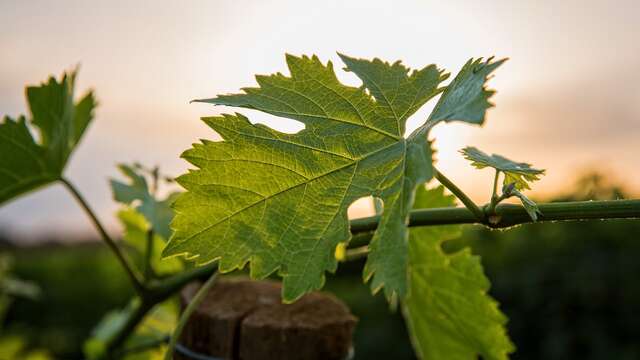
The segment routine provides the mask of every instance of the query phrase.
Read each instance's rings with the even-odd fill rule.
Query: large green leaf
[[[445,253],[442,248],[443,242],[460,236],[460,225],[411,228],[409,239],[409,292],[403,304],[404,313],[416,353],[423,359],[440,359],[463,360],[477,359],[479,355],[484,359],[506,359],[508,354],[514,350],[504,328],[507,319],[499,310],[496,302],[486,293],[490,285],[484,274],[480,260],[477,256],[473,256],[468,248],[449,254]],[[423,208],[455,206],[454,196],[446,195],[442,186],[427,190],[424,186],[420,186],[416,194],[414,208]]]
[[[454,88],[468,89],[471,100],[461,95],[461,90],[445,91],[436,108],[449,109],[405,137],[405,122],[420,106],[444,90],[439,84],[448,77],[434,65],[412,72],[399,62],[390,64],[377,59],[370,61],[340,55],[348,71],[354,72],[363,82],[363,87],[357,88],[340,84],[330,63],[322,64],[317,57],[286,56],[290,75],[255,76],[260,88],[245,88],[242,94],[221,96],[197,101],[253,109],[302,122],[306,128],[295,134],[285,134],[262,125],[254,125],[241,114],[202,118],[225,140],[219,142],[203,141],[184,153],[183,157],[198,168],[178,178],[178,182],[187,190],[175,203],[176,218],[172,224],[175,233],[165,251],[165,256],[185,254],[196,259],[201,264],[218,260],[221,272],[229,272],[251,262],[251,276],[262,279],[277,270],[283,278],[283,299],[291,302],[306,292],[324,286],[324,271],[335,271],[337,264],[333,253],[338,243],[348,241],[350,237],[347,209],[358,198],[370,195],[380,198],[385,205],[381,220],[370,244],[371,250],[364,272],[374,291],[383,288],[389,300],[406,293],[407,235],[406,223],[416,186],[432,178],[432,152],[427,139],[430,128],[440,121],[460,120],[478,123],[489,104],[485,98],[491,93],[482,91],[487,74],[500,63],[472,61],[454,81]]]
[[[34,140],[24,116],[20,116],[17,121],[6,116],[0,126],[0,204],[13,199],[18,196],[59,179],[72,152],[92,119],[96,103],[91,91],[76,103],[73,98],[76,71],[62,75],[60,82],[51,77],[47,83],[25,89],[31,116],[30,124],[37,130],[39,141]]]

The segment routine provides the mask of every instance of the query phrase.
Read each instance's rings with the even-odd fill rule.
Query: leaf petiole
[[[364,245],[366,246],[361,246],[354,248],[346,249],[344,258],[344,262],[357,260],[363,258],[367,257],[370,251],[368,245]]]
[[[472,212],[479,222],[484,222],[485,218],[485,214],[467,195],[450,180],[434,167],[434,177],[452,193]]]
[[[94,212],[81,194],[71,182],[63,177],[62,176],[59,180],[71,193],[89,217],[101,236],[103,240],[113,252],[118,260],[120,262],[131,281],[136,292],[141,295],[144,295],[146,290],[142,282],[138,273],[134,269],[127,259],[124,254],[107,232],[99,220]]]
[[[497,205],[503,201],[507,199],[513,195],[510,190],[504,190],[508,188],[512,188],[515,184],[510,184],[503,187],[502,193],[499,197],[497,193],[498,184],[499,180],[500,170],[496,169],[494,178],[493,187],[491,198],[490,202],[486,208],[488,213],[490,217],[495,215]]]
[[[145,281],[149,281],[151,278],[156,277],[152,265],[152,259],[154,248],[154,241],[155,233],[151,227],[147,232],[146,241],[145,253],[144,270],[143,274]]]
[[[497,193],[497,187],[499,179],[500,171],[501,170],[496,169],[494,178],[492,194],[491,199],[492,204],[495,201],[493,200],[498,198]]]
[[[167,351],[165,355],[165,360],[169,360],[173,359],[173,353],[178,340],[181,335],[183,330],[191,315],[205,298],[207,294],[216,281],[219,272],[214,272],[206,282],[202,285],[181,315],[178,323],[170,339]]]

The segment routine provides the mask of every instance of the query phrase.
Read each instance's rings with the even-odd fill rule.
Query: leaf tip
[[[196,103],[208,103],[217,104],[216,102],[217,98],[204,98],[202,99],[193,99],[189,101],[189,104]]]

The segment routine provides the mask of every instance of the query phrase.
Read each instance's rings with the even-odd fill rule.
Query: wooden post
[[[243,278],[222,279],[215,284],[199,307],[192,315],[183,332],[175,358],[183,360],[200,358],[196,354],[207,356],[213,359],[249,360],[260,359],[304,359],[343,360],[348,358],[352,347],[352,334],[357,321],[344,303],[327,293],[315,292],[306,295],[292,304],[281,304],[281,285],[273,281],[253,281]],[[183,309],[195,294],[201,284],[194,283],[186,287],[181,293],[181,301]]]

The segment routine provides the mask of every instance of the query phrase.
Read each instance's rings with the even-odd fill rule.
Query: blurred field
[[[640,221],[609,221],[526,225],[510,231],[490,231],[474,226],[467,226],[463,238],[447,244],[447,250],[454,250],[464,245],[471,245],[476,253],[482,256],[486,271],[493,283],[491,294],[500,301],[502,310],[510,317],[509,331],[518,348],[513,359],[640,359],[640,329],[636,324],[640,316],[640,284],[637,280],[640,269]],[[67,247],[49,245],[33,248],[5,248],[2,252],[13,254],[15,275],[39,283],[44,293],[40,301],[20,300],[12,306],[5,321],[5,332],[25,335],[31,346],[49,349],[58,359],[82,358],[81,345],[91,328],[107,310],[125,305],[131,292],[124,275],[107,249],[98,242]],[[326,289],[334,292],[351,306],[352,310],[360,319],[355,338],[356,359],[414,359],[401,316],[397,313],[391,315],[382,296],[370,297],[368,287],[361,284],[361,263],[355,262],[340,266],[337,276],[329,277]],[[619,189],[594,184],[592,179],[583,181],[574,194],[562,196],[562,200],[618,197],[624,195]]]

